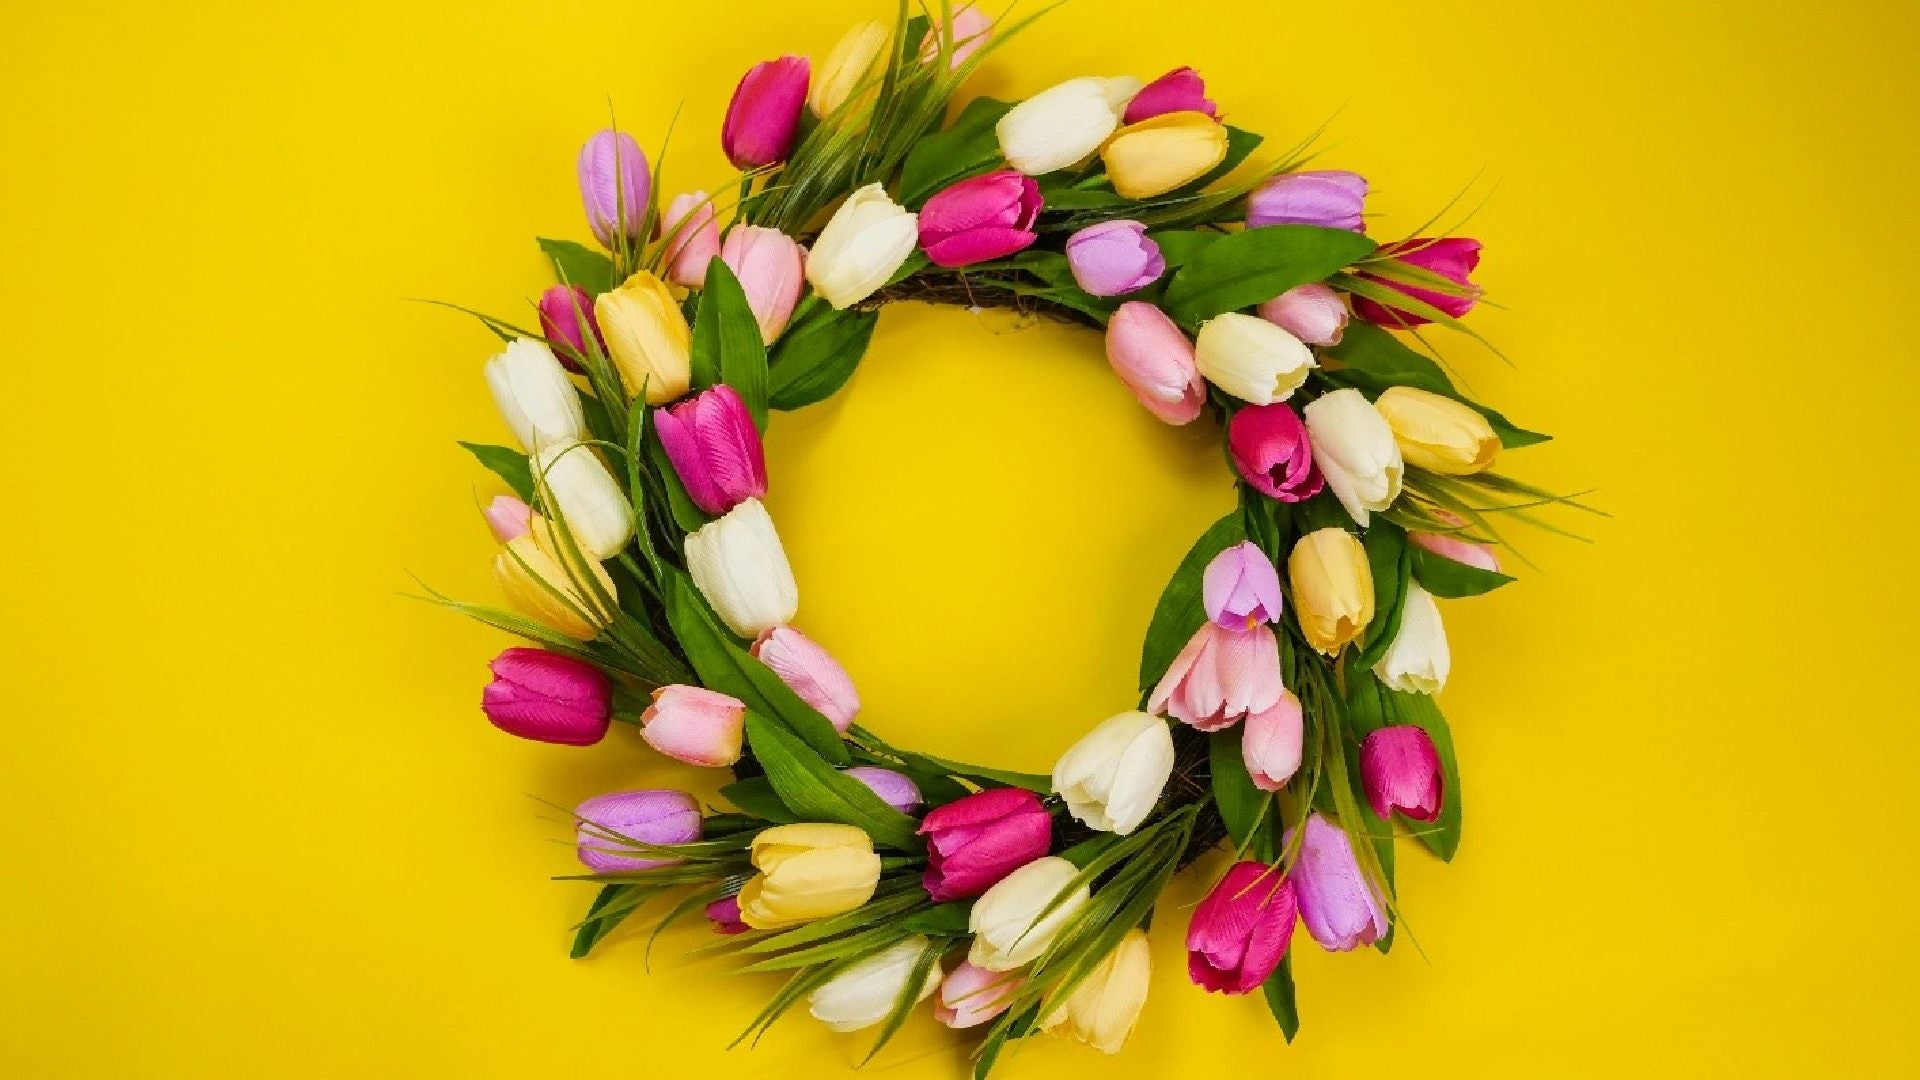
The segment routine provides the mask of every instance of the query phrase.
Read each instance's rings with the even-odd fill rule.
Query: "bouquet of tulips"
[[[531,642],[499,655],[482,706],[495,727],[542,742],[593,745],[617,722],[635,725],[653,750],[694,767],[731,769],[721,808],[669,789],[610,793],[577,806],[577,854],[600,889],[577,930],[576,957],[655,902],[658,927],[701,913],[745,969],[788,975],[744,1037],[756,1036],[797,1003],[835,1030],[877,1029],[876,1051],[923,1000],[948,1027],[981,1030],[976,1067],[984,1075],[1013,1040],[1054,1030],[1116,1052],[1145,1004],[1149,951],[1143,930],[1171,876],[1223,844],[1233,857],[1186,927],[1192,982],[1226,995],[1261,991],[1289,1039],[1298,1025],[1288,952],[1298,923],[1328,951],[1393,943],[1395,841],[1405,837],[1448,859],[1460,841],[1462,797],[1448,726],[1433,702],[1450,671],[1439,603],[1501,586],[1497,523],[1564,500],[1492,471],[1502,451],[1544,440],[1461,394],[1425,347],[1424,327],[1466,330],[1479,243],[1445,235],[1376,243],[1363,227],[1367,182],[1351,172],[1304,169],[1301,149],[1256,166],[1260,136],[1223,124],[1197,73],[1076,78],[1016,103],[976,97],[949,119],[951,99],[976,65],[1020,27],[942,5],[851,29],[818,69],[798,55],[756,64],[736,87],[720,139],[740,178],[730,203],[696,190],[659,204],[650,160],[628,134],[601,131],[580,152],[579,181],[597,248],[542,239],[560,280],[538,298],[538,330],[479,315],[505,343],[484,374],[519,447],[464,444],[514,490],[486,507],[504,608],[436,599]],[[881,305],[903,299],[1010,308],[1102,328],[1113,371],[1165,423],[1218,422],[1240,505],[1202,534],[1167,586],[1145,632],[1137,706],[1096,724],[1040,776],[944,759],[890,742],[862,723],[854,681],[826,649],[794,626],[800,595],[769,511],[761,434],[771,412],[806,407],[840,389],[863,356]]]

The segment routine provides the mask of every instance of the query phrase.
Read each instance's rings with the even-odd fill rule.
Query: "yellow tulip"
[[[1144,1009],[1149,987],[1151,964],[1147,934],[1137,928],[1128,931],[1117,946],[1075,988],[1066,1001],[1042,1025],[1047,1031],[1065,1023],[1067,1034],[1107,1054],[1119,1053]]]
[[[1101,154],[1116,193],[1131,200],[1159,196],[1200,178],[1224,160],[1228,147],[1227,129],[1207,114],[1195,110],[1162,114],[1122,128],[1104,145]]]
[[[1500,442],[1483,414],[1452,399],[1413,387],[1395,386],[1380,395],[1374,405],[1387,422],[1407,464],[1446,475],[1470,475],[1491,467],[1500,449]]]
[[[619,286],[595,299],[595,318],[629,395],[644,395],[648,404],[662,404],[684,395],[690,387],[690,360],[691,330],[663,280],[648,271],[638,271]]]
[[[871,898],[879,881],[881,863],[865,831],[845,824],[804,823],[779,826],[761,831],[750,844],[750,859],[760,872],[744,885],[738,896],[741,922],[756,929],[779,929],[841,914],[859,907]]]
[[[1307,640],[1322,654],[1333,655],[1358,637],[1373,617],[1374,591],[1367,554],[1359,539],[1343,529],[1330,526],[1305,535],[1295,545],[1287,561],[1296,615]]]
[[[824,119],[836,112],[860,84],[875,72],[875,63],[889,39],[888,27],[877,21],[869,21],[852,26],[830,51],[812,83],[808,104],[815,116]],[[873,86],[862,97],[872,97]]]
[[[537,519],[529,532],[510,541],[494,560],[494,575],[510,605],[534,620],[567,637],[582,641],[591,640],[612,621],[610,607],[600,602],[593,587],[578,580],[579,562],[591,573],[608,601],[616,596],[615,585],[603,566],[582,550],[577,559],[561,558],[557,538],[546,521]]]

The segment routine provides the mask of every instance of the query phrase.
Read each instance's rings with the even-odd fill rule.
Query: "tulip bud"
[[[879,881],[881,862],[864,830],[844,824],[804,823],[772,827],[759,832],[750,844],[750,859],[760,872],[745,884],[738,895],[741,922],[755,929],[780,929],[844,913],[864,905],[872,896]]]
[[[797,610],[798,592],[787,557],[771,519],[758,499],[749,498],[687,537],[685,549],[687,568],[697,587],[724,622],[739,636],[750,638],[791,621]]]
[[[1272,708],[1285,690],[1279,665],[1278,644],[1270,628],[1257,622],[1244,630],[1229,630],[1212,621],[1202,625],[1174,660],[1148,700],[1149,711],[1175,717],[1198,730],[1212,732],[1229,726],[1247,714]]]
[[[928,864],[922,883],[936,904],[977,897],[1018,868],[1046,855],[1052,840],[1051,817],[1035,793],[1019,788],[990,788],[940,806],[927,814],[918,832],[927,838]]]
[[[1451,398],[1407,386],[1393,386],[1379,396],[1374,405],[1387,422],[1407,464],[1445,475],[1469,475],[1490,468],[1499,452],[1500,443],[1483,414]]]
[[[579,548],[596,560],[606,560],[619,553],[633,536],[632,512],[625,493],[593,450],[576,441],[551,445],[535,453],[529,461],[536,476],[542,477],[549,496]]]
[[[1214,102],[1206,98],[1204,81],[1192,67],[1182,67],[1168,72],[1145,86],[1129,100],[1122,121],[1130,125],[1158,116],[1178,112],[1197,112],[1217,120],[1219,113]]]
[[[1170,730],[1162,719],[1139,711],[1114,715],[1084,736],[1060,757],[1052,770],[1051,789],[1064,799],[1072,816],[1094,830],[1125,835],[1135,830],[1154,808],[1171,774],[1175,756]]]
[[[1253,860],[1236,862],[1194,910],[1186,937],[1190,981],[1208,991],[1242,995],[1259,987],[1278,967],[1289,946],[1298,911],[1293,883],[1275,868]]]
[[[1360,751],[1360,767],[1367,798],[1375,814],[1383,821],[1389,821],[1395,809],[1416,821],[1433,822],[1439,817],[1443,798],[1443,779],[1437,750],[1429,734],[1418,726],[1402,725],[1376,729],[1363,740]]]
[[[483,691],[482,709],[491,723],[504,732],[536,741],[577,746],[598,743],[608,731],[611,713],[611,683],[598,669],[583,661],[533,648],[518,647],[505,650],[488,665],[494,677]]]
[[[1279,791],[1297,771],[1302,761],[1304,718],[1301,701],[1290,691],[1285,691],[1275,706],[1267,710],[1248,714],[1244,724],[1241,744],[1243,763],[1254,785],[1264,791]]]
[[[529,532],[532,514],[527,504],[515,496],[501,495],[491,500],[482,512],[492,534],[498,542],[505,544]]]
[[[990,971],[968,962],[963,962],[941,982],[934,1015],[940,1023],[952,1029],[964,1029],[978,1026],[996,1017],[1006,1010],[1026,980],[1010,973]]]
[[[1439,610],[1434,597],[1416,583],[1409,582],[1396,635],[1386,653],[1374,667],[1374,672],[1384,684],[1400,692],[1434,694],[1442,691],[1450,670],[1450,652]]]
[[[731,696],[695,686],[668,685],[653,692],[653,703],[641,714],[642,738],[647,744],[662,754],[687,764],[705,767],[728,766],[739,760],[742,753],[745,704]]]
[[[1144,302],[1134,301],[1122,304],[1111,317],[1106,328],[1106,353],[1111,366],[1140,403],[1162,421],[1176,425],[1185,425],[1198,417],[1208,396],[1196,364],[1193,344],[1159,308]]]
[[[744,922],[740,921],[740,908],[737,895],[729,895],[709,903],[704,910],[705,915],[713,925],[715,932],[727,936],[743,933],[750,929]]]
[[[953,13],[949,70],[958,70],[982,46],[987,43],[992,26],[992,19],[981,12],[972,4],[966,4]],[[930,27],[923,39],[919,56],[922,64],[930,64],[937,59],[941,45],[942,23],[937,10],[931,12]]]
[[[617,235],[633,241],[641,238],[651,203],[651,177],[645,156],[632,135],[604,129],[590,138],[581,151],[578,161],[579,184],[590,227],[601,244],[610,249],[615,248]]]
[[[588,799],[576,808],[578,859],[596,873],[613,873],[645,870],[678,864],[684,860],[646,850],[646,845],[675,845],[695,842],[701,837],[702,819],[693,796],[677,790],[654,789],[615,793]]]
[[[1482,245],[1476,240],[1464,238],[1418,238],[1382,247],[1379,254],[1392,256],[1398,261],[1442,277],[1464,290],[1464,294],[1450,294],[1363,274],[1360,276],[1419,300],[1455,319],[1463,317],[1473,308],[1482,291],[1469,280],[1479,262]],[[1392,328],[1408,328],[1431,322],[1427,317],[1362,298],[1356,298],[1354,311],[1369,322]]]
[[[1203,603],[1210,619],[1225,629],[1239,631],[1279,621],[1283,600],[1278,574],[1271,560],[1253,542],[1243,542],[1223,550],[1210,561],[1203,574]]]
[[[1404,466],[1400,450],[1385,417],[1355,388],[1342,388],[1326,394],[1305,406],[1304,413],[1315,462],[1331,490],[1355,522],[1363,528],[1369,524],[1371,512],[1385,511],[1401,493]]]
[[[1116,129],[1123,104],[1139,87],[1138,81],[1124,77],[1115,78],[1083,77],[1065,81],[1013,106],[997,123],[996,133],[1003,156],[1017,170],[1032,177],[1068,167],[1091,156]]]
[[[1146,934],[1137,928],[1128,930],[1116,947],[1083,979],[1060,1008],[1041,1022],[1045,1031],[1066,1024],[1066,1034],[1109,1055],[1120,1052],[1144,1008],[1150,981],[1150,950]]]
[[[703,286],[710,261],[720,255],[721,243],[711,196],[703,190],[677,196],[669,203],[663,218],[663,233],[667,238],[664,254],[667,280],[687,288],[698,288]]]
[[[830,51],[810,89],[808,103],[815,116],[823,121],[839,110],[857,88],[872,77],[890,35],[886,27],[878,21],[869,21],[852,26]]]
[[[803,287],[804,247],[777,229],[741,224],[736,224],[728,233],[721,247],[720,258],[732,271],[742,287],[765,344],[771,345],[786,327]]]
[[[1237,470],[1250,487],[1283,503],[1297,503],[1320,493],[1325,481],[1315,464],[1307,429],[1297,415],[1284,402],[1262,406],[1249,406],[1235,412],[1228,425],[1228,448]]]
[[[853,1032],[882,1022],[889,1016],[900,997],[907,992],[916,969],[931,945],[924,935],[912,935],[856,962],[813,990],[808,997],[810,1014],[836,1032]],[[940,985],[941,971],[937,961],[922,976],[920,986],[913,991],[915,1002],[925,1000]]]
[[[1289,224],[1301,224],[1360,232],[1365,232],[1362,213],[1369,184],[1364,178],[1351,172],[1331,170],[1288,173],[1272,177],[1248,196],[1247,227]]]
[[[688,399],[656,411],[653,417],[656,432],[671,464],[694,504],[707,514],[723,514],[747,499],[762,497],[767,491],[763,444],[747,407],[732,386],[719,384]]]
[[[1499,559],[1489,545],[1470,542],[1449,534],[1422,532],[1409,532],[1406,537],[1410,543],[1447,559],[1490,572],[1499,572]]]
[[[1037,182],[1013,170],[1002,170],[958,181],[930,197],[922,207],[918,219],[919,243],[934,264],[951,269],[1004,257],[1029,247],[1038,237],[1033,228],[1043,204]]]
[[[1374,595],[1371,571],[1366,551],[1358,539],[1343,529],[1330,527],[1308,533],[1297,541],[1289,557],[1288,567],[1295,613],[1305,637],[1316,650],[1332,656],[1358,637],[1373,617]]]
[[[1300,916],[1314,940],[1328,951],[1347,951],[1372,943],[1387,932],[1390,924],[1385,908],[1357,862],[1349,835],[1316,812],[1307,817],[1292,875]],[[1292,844],[1293,830],[1287,831],[1285,843]]]
[[[1242,313],[1224,313],[1202,324],[1196,342],[1196,361],[1202,376],[1225,392],[1253,405],[1267,405],[1287,399],[1303,384],[1316,364],[1311,349],[1285,330],[1260,318]]]
[[[849,777],[858,781],[891,807],[905,814],[913,814],[925,801],[918,787],[911,778],[899,772],[883,768],[862,766],[841,770]]]
[[[543,336],[556,348],[556,358],[570,372],[579,373],[583,371],[582,362],[596,349],[604,356],[606,347],[593,317],[592,299],[586,291],[578,286],[554,285],[543,291],[537,304]],[[588,343],[590,337],[594,344],[590,347]]]
[[[547,345],[530,338],[518,338],[486,362],[484,374],[499,412],[522,447],[531,453],[545,446],[580,439],[585,433],[584,415],[577,390]]]
[[[770,669],[799,697],[832,723],[836,730],[845,733],[859,712],[861,703],[856,689],[845,669],[822,647],[792,627],[780,626],[760,633],[750,648],[751,653]]]
[[[1145,226],[1137,221],[1109,220],[1078,230],[1067,239],[1065,250],[1073,277],[1082,290],[1093,296],[1108,297],[1134,292],[1154,282],[1166,271],[1166,262],[1157,242],[1147,236]]]
[[[1200,179],[1224,160],[1228,147],[1227,129],[1204,112],[1184,111],[1161,114],[1120,129],[1100,151],[1115,192],[1128,199],[1145,199],[1159,196]]]
[[[647,271],[637,271],[618,287],[597,297],[594,314],[628,394],[657,406],[685,394],[691,383],[690,355],[691,331],[681,310],[662,280]]]
[[[806,57],[790,55],[756,64],[742,77],[733,94],[723,124],[722,149],[733,166],[744,170],[764,167],[785,161],[791,153],[808,90],[809,62]]]
[[[1069,889],[1080,870],[1065,858],[1046,856],[1026,864],[996,883],[975,901],[969,914],[969,929],[974,935],[967,960],[976,966],[996,973],[1012,970],[1037,959],[1091,900],[1090,890],[1084,882]]]
[[[1259,316],[1281,327],[1307,344],[1327,346],[1339,344],[1349,317],[1347,307],[1338,293],[1324,284],[1310,283],[1294,287],[1259,305],[1257,309]]]
[[[511,540],[494,559],[494,575],[510,605],[530,618],[567,637],[582,641],[590,640],[611,623],[616,592],[613,581],[599,561],[560,556],[548,527]]]
[[[854,191],[833,215],[817,237],[805,263],[805,277],[834,310],[842,310],[864,299],[883,286],[912,254],[918,241],[916,216],[892,201],[878,182]]]

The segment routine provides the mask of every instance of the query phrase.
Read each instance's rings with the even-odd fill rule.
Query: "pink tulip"
[[[610,724],[612,687],[605,675],[587,662],[533,648],[518,647],[505,650],[489,664],[494,679],[484,688],[482,707],[490,722],[504,732],[535,741],[567,745],[591,745],[603,739]]]
[[[589,333],[601,355],[606,356],[606,348],[593,314],[592,299],[584,289],[577,286],[553,285],[542,292],[537,305],[543,337],[553,344],[556,358],[571,372],[583,372],[582,362],[590,353],[587,342]]]
[[[1368,189],[1368,182],[1357,174],[1345,171],[1324,170],[1280,174],[1265,182],[1248,196],[1247,227],[1289,224],[1302,224],[1364,232],[1362,212]]]
[[[777,675],[799,697],[829,720],[838,732],[846,732],[859,712],[861,704],[857,691],[845,669],[822,647],[795,629],[782,626],[764,631],[751,645],[750,652]]]
[[[577,831],[577,854],[580,861],[598,874],[643,870],[678,864],[682,859],[633,854],[640,845],[674,845],[694,842],[700,838],[702,821],[696,801],[690,795],[676,790],[654,789],[607,794],[584,801],[574,811],[580,822]]]
[[[1425,239],[1421,238],[1381,247],[1379,254],[1395,256],[1398,261],[1427,271],[1451,282],[1465,290],[1464,294],[1450,295],[1429,289],[1395,282],[1364,273],[1361,277],[1423,302],[1453,318],[1462,318],[1473,308],[1482,291],[1469,280],[1479,262],[1482,246],[1479,241],[1465,238]],[[1371,323],[1392,328],[1412,327],[1431,322],[1428,317],[1377,303],[1363,298],[1355,298],[1355,312]]]
[[[664,255],[668,280],[688,288],[703,286],[710,261],[719,256],[721,244],[715,213],[710,196],[704,190],[676,196],[669,204],[663,217],[663,234],[668,238]]]
[[[1234,414],[1228,425],[1228,449],[1238,472],[1252,488],[1283,503],[1298,503],[1321,492],[1325,480],[1316,466],[1307,429],[1297,414],[1285,403],[1243,407]]]
[[[1170,424],[1184,425],[1199,417],[1207,398],[1206,386],[1196,367],[1194,345],[1159,308],[1144,302],[1134,301],[1121,304],[1108,321],[1105,340],[1109,363],[1138,401],[1158,418]]]
[[[1052,840],[1052,820],[1037,795],[1025,789],[991,788],[950,802],[927,813],[918,832],[928,838],[928,866],[922,882],[931,899],[940,903],[977,897],[1015,870],[1047,854]]]
[[[578,162],[578,173],[581,195],[592,231],[603,247],[614,248],[616,236],[623,235],[631,242],[641,237],[650,205],[651,177],[645,156],[631,135],[604,129],[590,138],[581,151]]]
[[[1368,801],[1377,816],[1386,822],[1396,809],[1414,821],[1431,822],[1436,821],[1442,808],[1443,780],[1438,753],[1428,732],[1416,726],[1403,725],[1378,728],[1363,740],[1360,751],[1360,767]]]
[[[843,770],[846,775],[860,782],[890,806],[903,813],[910,814],[915,812],[925,801],[918,787],[911,778],[897,771],[878,767],[862,766]]]
[[[656,409],[653,414],[656,431],[669,460],[693,502],[709,515],[722,515],[746,499],[762,497],[768,491],[763,444],[746,405],[732,387],[721,384],[671,406]]]
[[[919,212],[919,242],[931,260],[939,266],[953,268],[1004,257],[1029,247],[1038,238],[1033,229],[1042,205],[1038,184],[1030,177],[1013,170],[1001,170],[957,182],[930,197]]]
[[[1338,293],[1324,284],[1310,283],[1294,287],[1259,305],[1257,312],[1263,318],[1285,329],[1307,344],[1327,346],[1339,344],[1349,317],[1348,309]]]
[[[1470,542],[1448,534],[1423,532],[1409,532],[1407,538],[1413,544],[1450,560],[1491,572],[1499,572],[1499,560],[1491,546]]]
[[[728,231],[719,256],[740,282],[761,333],[763,343],[771,345],[786,327],[803,288],[804,248],[778,229],[739,224]]]
[[[1348,835],[1317,812],[1308,817],[1292,876],[1302,921],[1315,941],[1329,951],[1347,951],[1372,943],[1387,932],[1389,923],[1385,908],[1360,869]],[[1291,844],[1292,829],[1284,842]]]
[[[1242,995],[1257,988],[1277,969],[1291,941],[1297,907],[1294,884],[1276,869],[1254,860],[1235,863],[1194,910],[1186,937],[1190,981],[1208,991]]]
[[[1167,113],[1189,111],[1200,112],[1217,119],[1219,114],[1214,102],[1205,97],[1204,81],[1192,67],[1181,67],[1168,72],[1145,86],[1129,100],[1122,121],[1129,125]]]
[[[952,50],[949,63],[949,70],[958,70],[982,46],[988,42],[993,20],[978,10],[973,4],[966,4],[953,13],[952,30]],[[923,38],[919,58],[923,64],[932,63],[937,57],[941,42],[941,21],[936,11],[930,21],[930,27]]]
[[[1073,233],[1066,242],[1065,251],[1073,277],[1082,290],[1093,296],[1108,297],[1134,292],[1156,281],[1166,271],[1166,263],[1158,244],[1146,235],[1146,226],[1136,221],[1112,220],[1089,226]]]
[[[760,168],[785,161],[791,154],[807,94],[811,68],[806,57],[789,55],[754,65],[741,79],[730,101],[723,125],[722,148],[729,161],[739,169]]]
[[[1290,691],[1285,691],[1276,705],[1269,709],[1248,714],[1243,725],[1242,742],[1243,763],[1254,785],[1263,791],[1279,791],[1298,770],[1302,760],[1304,724],[1302,702]]]
[[[740,912],[737,895],[729,895],[706,905],[704,912],[706,916],[714,925],[715,932],[724,935],[733,935],[745,932],[750,929],[740,918]]]
[[[979,967],[968,961],[964,961],[946,976],[939,986],[934,1015],[941,1024],[954,1029],[972,1028],[991,1020],[1005,1011],[1026,980],[1013,972],[998,972]]]
[[[728,766],[739,760],[742,752],[745,704],[734,697],[695,686],[671,685],[655,690],[652,704],[641,714],[642,738],[658,752],[688,764],[710,767]]]
[[[1238,631],[1279,620],[1283,600],[1279,577],[1271,560],[1252,542],[1243,542],[1222,551],[1209,562],[1203,574],[1203,602],[1210,619],[1224,628]]]
[[[491,500],[481,512],[494,538],[503,545],[528,533],[531,527],[531,510],[525,502],[512,495],[500,495]]]
[[[1149,712],[1172,716],[1203,732],[1224,729],[1248,714],[1274,708],[1285,691],[1280,670],[1277,640],[1268,626],[1259,623],[1243,631],[1229,630],[1212,621],[1204,623],[1174,660],[1148,701]]]

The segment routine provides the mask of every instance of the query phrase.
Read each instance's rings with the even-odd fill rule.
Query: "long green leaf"
[[[902,168],[899,189],[902,204],[915,209],[928,197],[947,185],[973,174],[988,170],[1001,159],[994,125],[1013,107],[1011,103],[981,96],[968,103],[950,127],[936,134],[920,139],[906,158]]]
[[[541,249],[552,261],[558,281],[584,289],[592,297],[614,288],[616,273],[613,263],[606,255],[575,242],[541,237],[537,241]]]
[[[870,789],[836,769],[785,726],[749,710],[746,719],[747,739],[778,797],[802,820],[846,823],[865,830],[876,843],[904,851],[921,850],[916,821],[890,806]]]
[[[1325,355],[1336,362],[1323,369],[1322,376],[1336,384],[1355,387],[1375,396],[1394,385],[1408,386],[1451,398],[1482,413],[1505,448],[1518,448],[1548,441],[1551,436],[1518,427],[1500,413],[1461,394],[1436,362],[1406,345],[1388,330],[1357,320],[1347,327],[1339,344],[1325,351]]]
[[[846,383],[864,356],[880,315],[877,310],[865,311],[851,308],[837,312],[822,305],[790,326],[775,346],[770,377],[770,404],[773,409],[793,410],[828,398]]]
[[[1404,531],[1386,520],[1375,520],[1363,538],[1371,570],[1375,603],[1373,619],[1365,629],[1363,643],[1355,662],[1358,667],[1370,668],[1386,654],[1399,630],[1411,566]]]
[[[1291,969],[1291,957],[1289,953],[1263,984],[1263,993],[1268,1007],[1286,1040],[1290,1043],[1298,1033],[1300,1023],[1295,996],[1295,989]]]
[[[1278,225],[1244,230],[1208,245],[1171,279],[1162,306],[1176,322],[1192,328],[1219,314],[1261,303],[1295,286],[1322,281],[1376,249],[1374,242],[1355,232],[1304,225]]]
[[[1421,587],[1435,596],[1450,599],[1481,595],[1515,580],[1511,576],[1458,562],[1416,545],[1409,545],[1412,574]]]
[[[507,447],[461,441],[457,444],[469,451],[480,463],[505,482],[523,501],[532,502],[535,494],[529,459],[524,453]]]
[[[748,407],[758,428],[765,430],[769,393],[768,359],[760,331],[742,287],[726,263],[717,258],[710,261],[695,317],[691,347],[691,365],[694,386],[701,388],[723,382],[734,389]]]
[[[1237,725],[1209,734],[1209,768],[1215,805],[1234,843],[1241,850],[1253,850],[1254,830],[1263,819],[1262,810],[1270,795],[1256,787],[1246,770],[1241,750],[1244,725]]]

